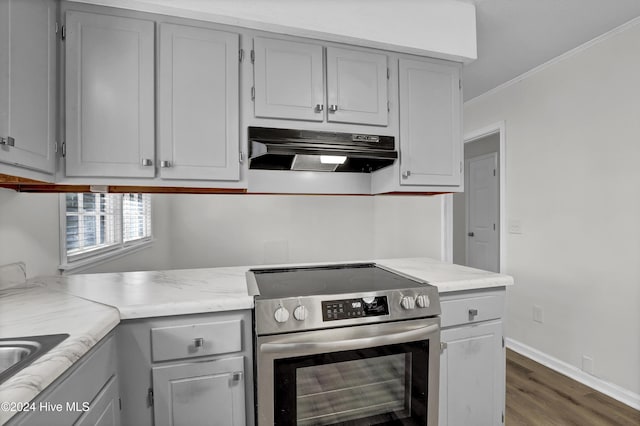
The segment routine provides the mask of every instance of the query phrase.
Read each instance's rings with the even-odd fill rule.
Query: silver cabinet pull
[[[440,345],[440,349],[442,353],[446,348],[447,350],[448,345],[447,342],[441,342]]]
[[[338,105],[334,104],[333,104],[329,106],[329,112],[334,113],[338,110]]]
[[[5,138],[4,137],[0,137],[0,145],[4,145],[14,147],[15,145],[15,139],[12,137],[9,136]]]
[[[468,232],[468,236],[470,237],[474,237],[475,233],[474,235],[474,232]]]
[[[204,346],[204,338],[200,338],[202,337],[198,338],[195,338],[194,340],[194,344],[195,348],[200,348]]]
[[[469,317],[472,318],[478,315],[478,310],[473,308],[472,308],[468,310]]]
[[[163,168],[167,168],[172,167],[172,165],[170,161],[167,161],[165,160],[160,162],[160,167]]]
[[[237,371],[232,373],[232,378],[231,376],[232,381],[237,382],[241,380],[243,376],[243,372],[239,371]]]
[[[411,174],[411,171],[408,170],[402,173],[402,178],[405,179],[409,178]]]
[[[151,166],[153,165],[153,161],[150,159],[141,159],[141,165],[146,167],[147,166]]]
[[[322,104],[316,104],[314,108],[314,111],[317,113],[321,113],[324,109],[324,105]]]

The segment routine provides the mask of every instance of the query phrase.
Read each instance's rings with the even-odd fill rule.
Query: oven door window
[[[275,425],[425,425],[427,420],[428,364],[428,340],[386,346],[274,360],[274,377]]]

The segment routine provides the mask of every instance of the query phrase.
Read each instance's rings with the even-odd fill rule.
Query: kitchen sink
[[[0,339],[0,383],[5,381],[27,366],[64,340],[70,335],[66,334],[55,334],[53,335],[46,335]]]

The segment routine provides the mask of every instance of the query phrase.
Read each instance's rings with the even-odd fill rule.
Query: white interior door
[[[497,163],[498,157],[497,152],[466,159],[466,179],[465,188],[467,212],[467,237],[466,252],[467,266],[499,273],[499,183],[497,174]]]

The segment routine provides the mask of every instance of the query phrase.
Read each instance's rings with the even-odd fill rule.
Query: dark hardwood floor
[[[532,425],[555,425],[598,426],[603,425],[640,426],[640,412],[569,378],[539,364],[511,350],[507,350],[506,363],[506,407],[505,424],[509,426]]]

